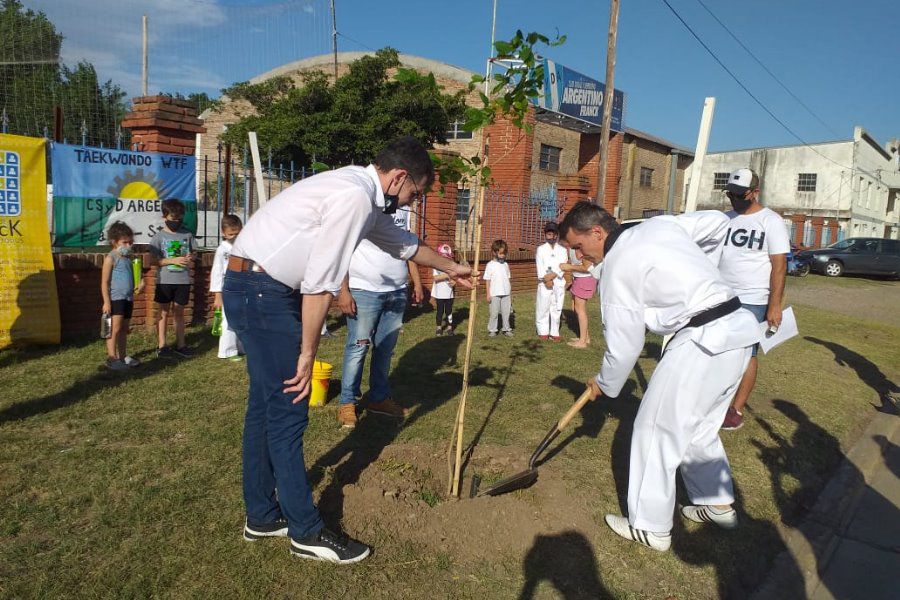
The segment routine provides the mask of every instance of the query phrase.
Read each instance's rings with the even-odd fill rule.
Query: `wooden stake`
[[[473,285],[470,295],[466,345],[463,372],[463,382],[456,423],[454,429],[456,436],[454,471],[451,488],[451,495],[458,498],[461,469],[461,457],[463,445],[463,440],[465,409],[469,384],[471,353],[477,309],[477,286]],[[484,196],[486,187],[481,185],[476,203],[476,228],[474,258],[472,269],[474,283],[477,279],[479,264],[482,234]]]

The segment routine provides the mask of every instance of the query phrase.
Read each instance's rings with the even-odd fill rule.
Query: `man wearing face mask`
[[[781,217],[775,212],[759,204],[760,184],[758,175],[749,169],[741,168],[731,174],[725,190],[734,210],[726,214],[731,219],[722,250],[719,267],[725,282],[735,290],[743,306],[752,312],[760,323],[767,321],[771,327],[779,327],[782,317],[782,303],[786,271],[787,255],[790,250],[788,232]],[[740,428],[743,424],[742,411],[756,382],[758,367],[756,344],[753,349],[750,362],[723,423],[723,429],[732,430]]]
[[[558,227],[556,222],[547,222],[544,227],[545,243],[537,248],[535,255],[538,282],[535,309],[535,318],[537,333],[540,340],[547,340],[560,341],[559,327],[565,292],[564,272],[561,268],[561,264],[568,262],[568,251],[558,244]]]
[[[363,238],[397,259],[408,260],[444,271],[464,287],[472,288],[471,270],[437,254],[420,242],[414,234],[394,225],[393,212],[418,200],[434,179],[433,165],[426,149],[411,136],[392,141],[367,167],[352,166],[324,172],[300,181],[271,199],[251,217],[234,243],[223,285],[223,303],[227,319],[245,349],[250,383],[243,437],[243,489],[246,512],[244,539],[254,541],[269,537],[290,537],[290,552],[296,556],[342,564],[357,562],[370,555],[370,547],[326,526],[313,502],[303,457],[303,434],[308,423],[308,400],[312,370],[325,317],[349,270],[351,257]]]

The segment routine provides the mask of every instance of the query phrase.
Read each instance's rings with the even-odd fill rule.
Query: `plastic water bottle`
[[[101,317],[100,324],[100,337],[104,339],[109,339],[111,336],[111,314],[107,312],[104,312]]]
[[[223,317],[221,308],[215,308],[214,315],[211,332],[215,336],[221,336],[222,332],[222,321]]]
[[[132,269],[134,284],[134,290],[137,290],[141,279],[142,269],[142,260],[139,256],[132,259]]]

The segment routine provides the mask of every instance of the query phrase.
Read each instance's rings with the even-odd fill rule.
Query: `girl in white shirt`
[[[434,268],[431,295],[436,303],[436,328],[435,335],[453,335],[454,331],[453,320],[454,282],[452,282],[447,274]],[[453,258],[453,250],[449,244],[442,244],[436,249],[440,255],[447,258]]]

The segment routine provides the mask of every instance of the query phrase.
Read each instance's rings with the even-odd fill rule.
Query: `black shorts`
[[[111,315],[116,316],[121,316],[125,319],[131,319],[132,317],[134,303],[130,300],[115,300],[111,301]]]
[[[174,302],[181,306],[185,306],[189,303],[190,288],[190,284],[157,284],[155,288],[154,297],[154,302],[162,304],[167,304]]]

